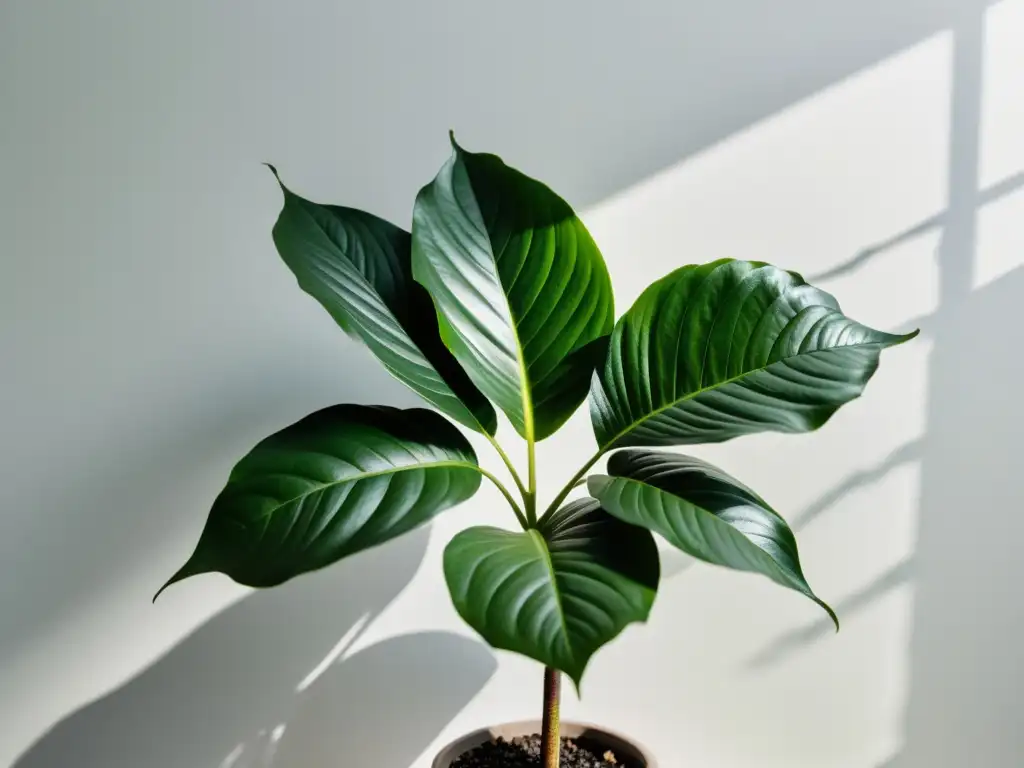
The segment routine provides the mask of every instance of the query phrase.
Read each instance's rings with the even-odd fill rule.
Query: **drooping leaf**
[[[459,533],[449,544],[444,553],[445,575],[456,610],[493,647],[520,653],[566,673],[578,684],[592,655],[621,632],[629,623],[646,621],[656,593],[659,577],[658,552],[650,531],[614,519],[592,499],[575,500],[546,518],[538,529],[515,533],[491,527],[474,527]]]
[[[588,478],[588,490],[608,512],[628,523],[649,528],[686,553],[707,562],[738,570],[763,574],[782,586],[798,591],[819,604],[839,626],[833,610],[814,594],[802,573],[794,534],[784,520],[758,495],[716,467],[694,457],[648,450],[628,450],[612,455],[608,465],[609,476],[594,475]]]
[[[441,336],[479,389],[506,413],[520,435],[538,440],[552,434],[584,400],[592,373],[604,352],[604,343],[614,321],[613,298],[607,270],[596,244],[568,204],[542,184],[513,169],[493,155],[468,153],[457,146],[433,182],[420,191],[414,210],[412,258],[415,278],[429,290],[440,317]]]
[[[285,203],[272,233],[281,258],[294,273],[301,288],[317,300],[346,332],[364,342],[390,373],[444,413],[471,429],[493,435],[497,427],[496,414],[490,403],[474,385],[441,340],[434,306],[424,288],[412,279],[410,235],[389,222],[357,209],[317,204],[295,194],[281,183]]]
[[[235,466],[224,489],[215,500],[195,553],[167,584],[201,573],[219,571],[244,584],[256,587],[272,586],[403,534],[475,494],[481,477],[474,450],[456,427],[435,412],[422,409],[405,410],[376,406],[340,405],[318,411],[262,441]]]
[[[881,350],[908,340],[917,334],[894,335],[874,330],[845,317],[834,297],[805,283],[800,276],[762,263],[723,260],[704,265],[682,267],[650,286],[615,326],[605,362],[594,377],[590,397],[591,416],[598,443],[604,447],[671,445],[719,442],[747,434],[766,431],[803,432],[821,427],[839,407],[859,396],[877,367]]]

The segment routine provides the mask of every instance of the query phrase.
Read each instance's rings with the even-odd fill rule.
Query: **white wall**
[[[1024,295],[1023,0],[721,1],[716,3],[472,2],[173,2],[5,0],[0,12],[0,763],[26,768],[96,767],[207,768],[364,764],[424,768],[439,744],[476,725],[535,714],[540,676],[534,664],[480,647],[450,609],[438,562],[449,535],[500,508],[490,489],[425,532],[272,591],[251,594],[215,575],[189,581],[150,606],[152,592],[186,555],[233,460],[266,433],[332,401],[414,403],[293,286],[268,237],[280,198],[260,161],[270,160],[307,196],[359,206],[405,223],[414,193],[444,159],[449,126],[468,147],[491,150],[550,183],[582,209],[610,264],[621,310],[651,281],[680,264],[726,256],[769,260],[819,278],[857,319],[886,328],[924,327],[921,340],[889,353],[867,394],[815,435],[759,437],[702,451],[764,494],[798,528],[807,574],[845,622],[834,636],[812,604],[756,578],[695,565],[672,554],[653,619],[600,653],[566,715],[610,724],[650,744],[667,766],[826,768],[1013,768],[1024,762],[1019,637],[1024,626],[1017,543],[1024,533],[1015,439],[1024,425],[1015,311]],[[548,491],[593,445],[584,413],[541,450]]]

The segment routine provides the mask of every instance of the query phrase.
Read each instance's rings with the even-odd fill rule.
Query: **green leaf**
[[[471,429],[493,435],[497,427],[496,412],[441,341],[435,310],[427,292],[412,279],[410,234],[388,222],[365,212],[349,208],[313,203],[295,194],[281,183],[285,203],[272,234],[281,257],[296,277],[301,288],[316,299],[346,332],[364,342],[390,373],[444,413]]]
[[[444,552],[445,576],[457,611],[491,646],[520,653],[568,674],[578,686],[589,659],[599,648],[613,639],[630,623],[646,621],[657,591],[659,576],[658,552],[650,531],[621,522],[608,514],[591,498],[573,501],[545,519],[540,528],[516,533],[490,527],[473,527],[455,536]]]
[[[226,486],[215,501],[195,553],[165,586],[193,575],[217,570],[248,586],[269,587],[387,541],[431,520],[435,515],[471,497],[479,487],[481,475],[473,449],[457,428],[437,413],[422,409],[403,410],[377,406],[339,405],[321,410],[263,440],[233,468]]]
[[[781,516],[752,491],[716,467],[690,456],[646,450],[629,450],[612,455],[607,466],[611,477],[598,475],[588,477],[588,489],[607,511],[625,522],[649,528],[686,553],[710,563],[738,570],[763,574],[782,586],[798,591],[821,606],[839,627],[833,610],[814,594],[802,573],[794,534]]]
[[[684,266],[650,286],[615,326],[605,362],[594,378],[590,398],[591,417],[598,443],[605,449],[626,446],[675,445],[719,442],[747,434],[767,431],[804,432],[821,427],[839,407],[859,396],[877,367],[881,350],[912,338],[917,334],[894,335],[870,329],[844,316],[833,296],[806,284],[800,276],[762,263],[723,260],[700,266]]]
[[[432,183],[420,190],[414,209],[412,258],[414,277],[428,289],[439,312],[441,336],[480,390],[506,413],[520,436],[540,440],[557,430],[585,398],[592,372],[604,353],[604,343],[614,321],[613,297],[607,270],[597,246],[568,204],[544,185],[505,165],[496,155],[468,153],[455,145],[453,154]]]

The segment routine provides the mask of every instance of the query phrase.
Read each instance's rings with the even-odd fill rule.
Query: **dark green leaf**
[[[539,529],[515,533],[491,527],[475,527],[458,534],[445,549],[444,566],[449,589],[458,612],[491,646],[520,653],[568,674],[578,685],[591,655],[618,635],[629,623],[646,621],[656,593],[659,577],[658,553],[651,532],[622,522],[609,515],[591,498],[574,501],[546,518]]]
[[[437,413],[422,409],[403,410],[386,407],[338,405],[317,412],[260,442],[232,471],[226,487],[216,499],[195,553],[167,585],[199,573],[219,571],[244,584],[257,587],[273,586],[302,573],[327,566],[341,558],[382,543],[412,529],[476,493],[481,477],[474,451],[459,430]]]
[[[363,341],[392,374],[446,414],[473,430],[494,434],[497,424],[495,411],[440,340],[435,309],[426,290],[412,279],[410,235],[387,221],[355,209],[313,203],[293,193],[281,183],[285,203],[272,234],[281,257],[295,275],[301,288],[316,299],[345,331]]]
[[[604,354],[603,338],[610,332],[615,315],[609,277],[598,248],[568,204],[542,184],[509,167],[493,155],[468,153],[457,147],[434,181],[419,192],[414,211],[412,259],[415,278],[428,288],[440,316],[441,335],[478,388],[506,413],[519,435],[539,440],[551,434],[572,414],[585,397],[594,367]]]
[[[607,468],[612,477],[596,475],[588,478],[588,489],[607,511],[626,522],[649,528],[683,551],[707,562],[738,570],[763,574],[777,583],[806,595],[826,610],[838,627],[838,621],[832,609],[814,595],[801,570],[794,534],[783,519],[756,494],[716,467],[693,457],[656,451],[631,450],[613,454]]]
[[[590,409],[598,444],[606,448],[635,445],[672,445],[719,442],[747,434],[766,431],[802,432],[820,428],[841,405],[859,396],[877,367],[881,350],[912,338],[916,333],[899,336],[874,330],[844,317],[834,297],[806,284],[800,276],[765,264],[724,260],[704,265],[682,267],[649,287],[616,325],[604,365],[599,370],[591,388]]]

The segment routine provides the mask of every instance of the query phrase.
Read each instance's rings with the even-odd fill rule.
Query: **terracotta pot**
[[[619,764],[627,768],[658,768],[654,757],[641,746],[621,735],[594,725],[570,722],[561,722],[561,736],[577,740],[601,754],[610,749],[614,753]],[[541,733],[541,721],[522,721],[480,729],[455,740],[442,749],[433,762],[433,768],[450,768],[451,763],[464,753],[488,741],[501,737],[507,740],[517,737]]]

